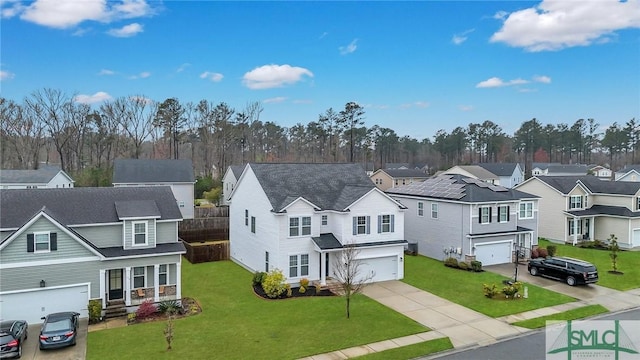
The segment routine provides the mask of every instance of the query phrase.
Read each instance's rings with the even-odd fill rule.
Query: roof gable
[[[487,170],[480,166],[476,165],[457,165],[450,169],[451,170],[456,171],[453,169],[457,168],[464,171],[477,178],[482,180],[493,179],[498,179],[497,175]],[[445,171],[446,174],[449,171]]]
[[[181,220],[182,216],[170,187],[166,186],[155,186],[153,187],[124,187],[45,189],[13,190],[0,190],[0,229],[17,229],[30,219],[35,213],[44,207],[49,211],[56,214],[56,219],[62,224],[68,226],[73,225],[111,223],[120,221],[115,202],[140,201],[154,201],[160,215],[159,220]]]
[[[131,159],[117,159],[114,161],[113,182],[115,184],[146,183],[195,183],[195,178],[191,160],[186,159],[172,160]]]
[[[518,163],[478,163],[476,165],[481,167],[493,174],[504,177],[508,177],[512,176],[516,169],[520,167]]]
[[[281,163],[250,163],[249,165],[272,206],[272,211],[281,212],[293,201],[302,198],[322,210],[334,210],[341,211],[371,190],[375,186],[360,165],[347,163],[337,164]]]
[[[391,177],[395,179],[400,178],[426,178],[428,177],[424,171],[416,169],[382,169],[378,170],[387,173]]]
[[[11,170],[9,169],[0,171],[0,184],[48,184],[56,175],[61,174],[70,180],[68,181],[74,182],[72,178],[58,167],[52,166],[44,166],[36,170]]]

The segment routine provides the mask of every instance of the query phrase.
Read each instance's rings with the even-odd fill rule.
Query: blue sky
[[[603,127],[640,117],[640,4],[638,0],[556,1],[518,1],[306,2],[166,1],[44,0],[30,1],[0,0],[2,23],[0,39],[0,96],[18,101],[42,87],[58,89],[97,108],[102,102],[119,97],[143,95],[158,102],[174,96],[182,102],[205,100],[227,103],[240,111],[249,102],[260,101],[264,109],[259,119],[287,127],[316,120],[329,107],[340,111],[346,103],[354,100],[366,108],[365,126],[379,125],[416,138],[432,138],[436,131],[491,120],[511,135],[521,123],[535,117],[543,123],[571,123],[580,118],[595,118]]]

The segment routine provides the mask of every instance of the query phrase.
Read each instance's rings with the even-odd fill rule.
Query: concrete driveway
[[[539,276],[533,276],[528,273],[526,264],[520,264],[518,267],[518,280],[523,282],[532,284],[544,288],[548,290],[567,295],[590,304],[601,304],[611,311],[615,311],[632,307],[638,305],[638,297],[628,293],[608,288],[594,284],[570,286],[563,282]],[[514,278],[515,268],[515,263],[508,264],[494,265],[483,267],[484,271],[490,271],[510,278]]]
[[[38,342],[38,338],[41,326],[41,323],[34,324],[30,324],[28,330],[29,337],[25,342],[23,346],[23,352],[22,359],[26,359],[30,360],[34,359],[43,360],[82,360],[86,358],[86,350],[88,327],[88,319],[80,319],[79,325],[77,342],[76,346],[72,346],[64,348],[52,350],[39,350]]]

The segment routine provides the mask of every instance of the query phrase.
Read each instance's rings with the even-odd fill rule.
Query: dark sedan
[[[44,322],[41,329],[39,339],[39,347],[41,350],[46,349],[52,349],[76,345],[77,338],[78,318],[80,314],[76,312],[63,312],[50,314],[43,318]]]
[[[0,359],[13,358],[20,358],[22,355],[22,350],[23,342],[28,338],[28,325],[26,321],[22,320],[9,320],[0,322]]]

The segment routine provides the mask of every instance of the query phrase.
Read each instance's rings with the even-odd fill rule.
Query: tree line
[[[142,95],[135,95],[108,100],[95,108],[75,101],[74,97],[58,89],[45,88],[35,91],[20,102],[0,97],[0,164],[3,169],[36,169],[40,163],[59,163],[65,171],[76,176],[89,176],[88,186],[111,182],[107,177],[116,158],[192,159],[197,174],[204,177],[221,176],[229,165],[250,162],[356,162],[380,168],[389,163],[427,164],[433,171],[454,165],[482,162],[520,162],[530,166],[530,162],[591,163],[609,164],[614,170],[628,163],[635,163],[640,141],[640,126],[634,118],[623,123],[613,123],[603,132],[595,119],[579,119],[572,123],[543,124],[535,118],[523,122],[513,135],[506,134],[499,125],[489,120],[450,130],[440,129],[431,138],[417,139],[407,135],[401,137],[391,128],[375,125],[365,126],[366,110],[355,102],[348,102],[338,109],[329,108],[311,121],[284,128],[273,121],[261,121],[262,105],[258,102],[248,102],[243,108],[235,109],[224,102],[218,103],[204,99],[198,102],[182,102],[176,97],[159,102]]]

